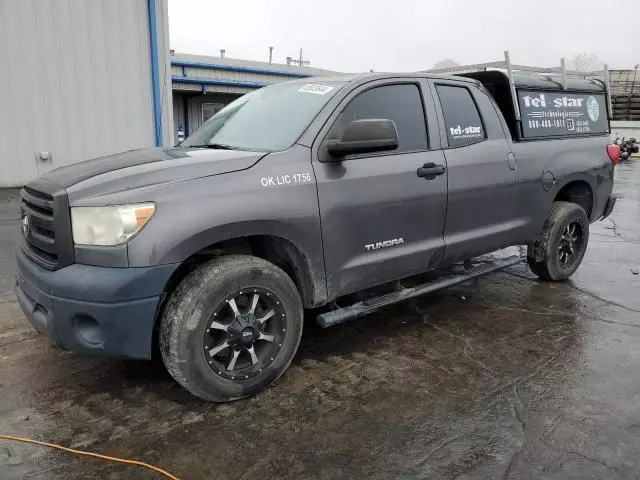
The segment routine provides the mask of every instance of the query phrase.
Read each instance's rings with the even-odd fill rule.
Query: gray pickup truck
[[[571,79],[564,85],[549,77],[509,76],[497,71],[458,76],[419,74],[371,74],[309,79],[274,85],[243,96],[223,109],[177,147],[144,149],[103,157],[57,169],[22,188],[22,237],[17,254],[17,297],[29,321],[55,344],[72,351],[145,359],[158,349],[170,374],[186,389],[205,400],[227,401],[256,393],[282,375],[292,361],[301,338],[304,310],[312,310],[325,327],[392,303],[456,283],[513,263],[513,258],[478,267],[469,264],[471,258],[514,245],[527,245],[529,267],[543,280],[566,280],[578,267],[586,250],[590,223],[608,216],[614,206],[613,175],[620,148],[610,144],[607,90],[602,81]],[[462,262],[468,267],[405,289],[400,281]]]

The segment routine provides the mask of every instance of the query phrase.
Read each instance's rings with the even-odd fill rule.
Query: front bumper
[[[618,197],[612,196],[610,196],[607,201],[601,220],[603,220],[607,218],[611,213],[612,212],[616,202],[617,198]]]
[[[20,249],[17,254],[16,295],[24,314],[38,332],[47,336],[51,342],[64,349],[80,352],[122,357],[147,359],[151,357],[153,332],[156,313],[163,289],[178,264],[173,264],[142,268],[112,268],[73,264],[55,271],[46,270],[28,259]]]

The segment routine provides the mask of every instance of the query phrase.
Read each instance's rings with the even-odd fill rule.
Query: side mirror
[[[387,119],[362,119],[350,122],[345,128],[341,139],[331,139],[326,142],[326,146],[329,153],[338,161],[348,154],[367,153],[380,151],[393,150],[398,147],[398,138],[397,131],[394,121]]]

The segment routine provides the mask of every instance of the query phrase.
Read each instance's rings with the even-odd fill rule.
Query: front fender
[[[182,262],[198,251],[223,241],[249,236],[264,235],[282,238],[294,245],[308,261],[314,285],[324,281],[324,262],[317,192],[308,149],[296,146],[287,151],[269,154],[261,161],[249,169],[221,175],[149,188],[145,195],[156,203],[157,209],[154,216],[140,233],[128,243],[129,267],[139,267]],[[277,178],[298,179],[289,183],[279,182]],[[264,179],[276,179],[270,183]]]

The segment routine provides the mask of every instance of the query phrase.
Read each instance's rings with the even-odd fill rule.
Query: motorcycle
[[[625,138],[627,137],[623,137],[620,141],[620,137],[616,137],[613,144],[619,145],[621,150],[620,160],[625,161],[630,159],[631,155],[639,153],[640,149],[640,146],[637,142],[636,138],[632,137],[627,140]]]

